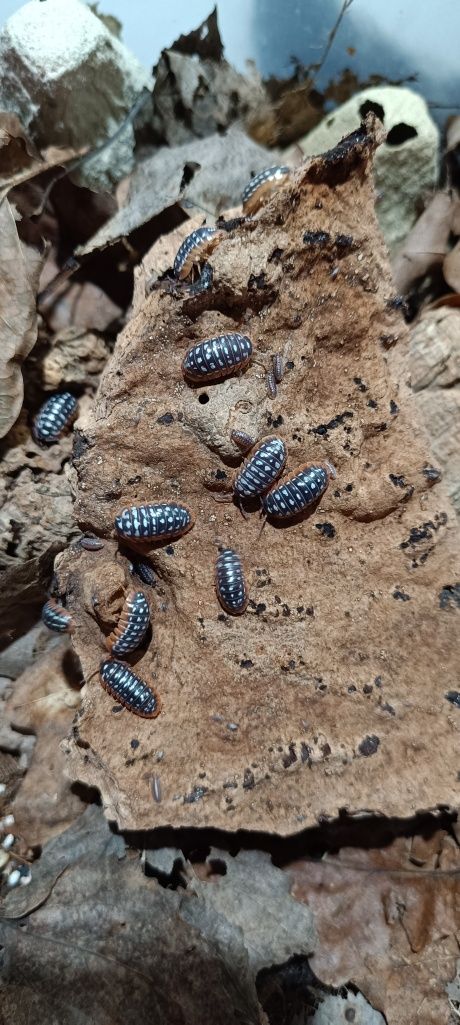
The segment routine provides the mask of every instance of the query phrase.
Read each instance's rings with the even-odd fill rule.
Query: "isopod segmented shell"
[[[132,543],[136,542],[140,543],[155,540],[168,540],[182,535],[193,526],[193,518],[189,509],[184,505],[172,502],[171,503],[149,504],[127,508],[122,511],[115,519],[115,529],[119,535]]]
[[[307,465],[297,469],[262,499],[262,506],[265,513],[269,516],[280,519],[292,517],[302,512],[317,500],[325,491],[328,485],[329,475],[327,471],[323,466]]]
[[[124,663],[115,659],[107,659],[101,663],[99,671],[102,685],[107,692],[119,703],[135,714],[147,718],[155,718],[160,712],[161,708],[159,700],[153,690],[136,674]]]
[[[55,632],[71,632],[73,624],[71,614],[64,608],[58,604],[54,598],[50,598],[44,605],[42,609],[42,621],[49,629]]]
[[[117,626],[105,641],[107,649],[114,655],[122,655],[130,653],[138,647],[144,638],[150,624],[150,611],[148,602],[142,591],[133,591],[128,592]]]
[[[146,584],[155,587],[157,582],[155,573],[151,565],[147,560],[140,558],[132,558],[130,563],[131,573],[136,575]]]
[[[280,475],[285,465],[287,457],[287,452],[285,444],[279,437],[271,436],[262,440],[248,458],[239,472],[234,482],[234,490],[240,498],[251,498],[261,495],[270,488]]]
[[[273,373],[276,383],[280,383],[282,381],[284,374],[284,362],[281,353],[277,353],[272,356]]]
[[[247,433],[243,431],[234,429],[231,433],[231,439],[243,453],[247,453],[255,444],[254,438]]]
[[[223,231],[212,227],[204,226],[194,231],[184,239],[175,257],[173,267],[175,277],[181,279],[187,277],[195,263],[196,264],[208,257],[224,235]]]
[[[57,441],[60,437],[71,425],[76,416],[77,408],[77,401],[74,396],[66,392],[51,396],[42,406],[34,419],[32,431],[34,439],[41,444],[51,444]]]
[[[248,214],[254,214],[278,187],[285,182],[290,172],[290,168],[286,166],[272,166],[260,172],[252,178],[245,188],[242,194],[242,199],[243,211]]]
[[[246,609],[249,601],[241,559],[237,552],[230,548],[222,551],[217,558],[215,579],[217,596],[221,605],[225,611],[232,615],[241,615]]]
[[[248,364],[252,354],[252,344],[248,337],[237,333],[233,333],[211,338],[192,346],[187,352],[182,364],[183,373],[186,378],[194,382],[205,382],[216,379],[222,378],[242,369]]]
[[[273,371],[269,371],[266,375],[266,385],[267,393],[271,398],[275,398],[277,395],[277,385],[275,375]]]

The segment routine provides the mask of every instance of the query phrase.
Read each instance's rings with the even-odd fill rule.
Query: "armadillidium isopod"
[[[50,598],[44,605],[42,609],[42,621],[49,629],[55,632],[71,632],[72,628],[72,618],[70,612],[58,604],[54,598]]]
[[[284,374],[284,362],[281,353],[277,353],[272,356],[273,373],[276,383],[280,383],[282,381]]]
[[[245,188],[242,195],[242,200],[243,210],[245,214],[253,214],[259,210],[261,206],[265,203],[276,189],[285,182],[290,172],[290,168],[286,166],[273,166],[262,171],[252,178]]]
[[[231,435],[230,434],[231,439],[243,453],[246,453],[254,446],[255,442],[253,438],[247,433],[243,431],[237,430],[232,430]]]
[[[252,354],[252,345],[249,337],[236,333],[232,333],[208,339],[189,348],[182,363],[183,375],[192,382],[203,382],[222,378],[242,369],[247,366]]]
[[[295,516],[301,513],[314,503],[326,490],[329,480],[328,470],[324,466],[312,465],[301,466],[291,474],[275,488],[265,495],[262,501],[263,510],[267,515],[277,519],[283,519]]]
[[[133,591],[128,592],[117,626],[106,639],[106,648],[114,655],[124,655],[132,652],[139,646],[144,638],[150,623],[150,609],[146,598],[142,591]]]
[[[209,263],[205,263],[202,270],[199,278],[195,282],[187,283],[186,286],[188,294],[191,296],[197,295],[211,288],[213,281],[213,269]]]
[[[173,502],[169,503],[150,504],[126,508],[115,518],[115,528],[118,534],[131,543],[143,543],[155,540],[169,540],[180,536],[189,530],[193,525],[193,517],[189,509],[184,505]]]
[[[62,434],[69,428],[76,417],[77,411],[77,401],[74,396],[66,392],[51,396],[42,406],[34,419],[32,431],[35,441],[41,444],[51,444],[59,440]]]
[[[224,235],[223,231],[213,227],[204,226],[194,231],[184,239],[175,257],[173,266],[175,278],[182,279],[187,277],[194,266],[205,260],[212,252]]]
[[[222,551],[219,555],[216,562],[215,584],[217,596],[221,605],[225,611],[232,615],[241,615],[246,610],[249,598],[244,577],[243,569],[240,557],[237,552],[230,548]]]
[[[107,692],[119,703],[135,714],[147,718],[154,718],[159,715],[161,708],[159,700],[152,689],[124,663],[115,659],[107,659],[101,663],[99,671],[102,685]]]
[[[234,482],[234,490],[238,497],[244,499],[254,498],[261,495],[271,487],[283,471],[287,457],[286,447],[281,438],[271,436],[262,440],[248,458],[239,472]]]

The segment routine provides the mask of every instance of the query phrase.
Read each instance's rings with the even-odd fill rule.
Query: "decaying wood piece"
[[[102,378],[94,410],[81,422],[75,457],[78,480],[76,511],[80,526],[110,540],[96,553],[74,547],[58,560],[58,577],[76,624],[73,640],[87,679],[82,712],[65,747],[70,775],[100,789],[107,815],[123,828],[145,828],[170,823],[291,833],[347,807],[401,816],[456,800],[455,707],[444,695],[456,688],[455,625],[460,574],[454,513],[431,460],[428,443],[404,376],[395,378],[388,365],[390,350],[408,346],[399,301],[393,295],[387,257],[374,215],[371,164],[378,138],[370,115],[365,125],[328,154],[310,160],[252,222],[236,227],[213,254],[214,283],[210,292],[191,298],[156,287],[122,333]],[[118,549],[112,522],[124,506],[167,500],[187,503],[197,518],[187,536],[150,552],[159,585],[151,591],[154,643],[130,658],[133,670],[153,683],[163,705],[159,719],[143,721],[118,710],[97,681],[104,637],[113,629],[131,582],[128,548]],[[238,459],[230,434],[240,428],[256,438],[278,433],[288,446],[287,474],[302,463],[332,461],[338,475],[309,516],[280,526],[268,523],[262,533],[257,510],[246,521],[234,505],[214,502],[215,491],[229,489]],[[180,367],[186,349],[201,339],[236,330],[251,337],[255,357],[244,374],[198,388],[184,382]],[[219,545],[236,549],[245,563],[250,601],[245,615],[231,619],[218,605],[214,589],[214,567]],[[285,358],[286,372],[275,399],[268,398],[264,378],[277,351]],[[152,800],[151,778],[160,778],[161,800]]]

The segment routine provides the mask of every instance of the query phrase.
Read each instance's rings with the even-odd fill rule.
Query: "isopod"
[[[102,549],[104,546],[104,541],[101,539],[94,536],[84,536],[80,538],[78,543],[80,547],[86,550],[91,551],[96,551]]]
[[[154,718],[159,715],[161,708],[159,700],[153,690],[123,662],[111,658],[102,662],[99,669],[101,683],[105,690],[119,703],[135,714],[147,718]]]
[[[170,503],[150,504],[125,508],[115,519],[115,529],[119,535],[132,543],[141,543],[156,540],[169,540],[180,536],[190,529],[194,522],[192,514],[187,506],[172,502]]]
[[[287,457],[287,452],[285,444],[279,437],[269,436],[261,441],[245,462],[237,475],[233,486],[235,492],[240,499],[247,499],[257,497],[268,491],[283,471]]]
[[[254,446],[255,442],[253,438],[247,433],[243,431],[237,430],[232,430],[231,435],[231,439],[243,453],[246,453]]]
[[[290,168],[286,166],[272,166],[260,172],[252,178],[243,191],[242,198],[243,212],[246,214],[253,214],[258,211],[263,204],[267,201],[274,191],[285,182],[290,172]]]
[[[252,354],[252,345],[249,337],[236,333],[212,337],[189,348],[182,363],[183,376],[194,382],[203,382],[222,378],[242,369],[247,366]]]
[[[105,643],[108,650],[114,655],[122,655],[130,653],[138,647],[144,638],[150,623],[150,609],[146,598],[143,592],[131,590],[127,596],[117,626],[106,639]]]
[[[273,371],[269,371],[266,375],[266,386],[269,397],[275,398],[277,394],[277,385],[275,375]]]
[[[281,353],[277,353],[272,356],[273,373],[276,383],[280,383],[282,381],[284,374],[284,362]]]
[[[186,287],[189,295],[194,296],[210,289],[213,282],[213,269],[209,263],[205,263],[199,277],[196,282],[187,283]]]
[[[208,257],[219,243],[224,235],[223,231],[213,227],[204,226],[195,230],[183,240],[175,257],[173,266],[175,278],[182,279],[187,277],[195,264],[199,264]]]
[[[130,567],[131,565],[131,572],[139,577],[144,583],[154,587],[156,586],[156,576],[153,569],[148,561],[140,558],[131,559]]]
[[[42,406],[34,419],[32,430],[34,440],[41,444],[51,444],[57,441],[65,431],[69,429],[77,414],[77,401],[71,393],[64,392],[50,397]]]
[[[54,598],[50,598],[44,605],[42,609],[42,621],[49,629],[55,632],[71,632],[73,624],[71,614],[64,608],[58,604]]]
[[[242,615],[245,611],[249,600],[241,559],[237,552],[229,548],[222,551],[219,555],[216,562],[215,583],[218,600],[225,611],[232,615]]]
[[[267,515],[277,519],[289,518],[301,513],[317,500],[326,491],[331,473],[324,466],[312,465],[305,465],[297,469],[262,499],[263,510]]]

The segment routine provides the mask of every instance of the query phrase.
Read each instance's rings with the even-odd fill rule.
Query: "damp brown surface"
[[[408,388],[405,365],[408,337],[399,301],[394,297],[386,251],[375,221],[371,166],[376,140],[372,120],[332,152],[303,165],[253,222],[232,230],[211,257],[214,273],[213,291],[192,298],[155,287],[121,335],[104,373],[93,412],[79,419],[74,458],[77,481],[76,513],[80,526],[108,539],[99,552],[71,548],[58,562],[59,581],[75,620],[73,640],[87,679],[81,711],[66,747],[68,772],[76,779],[99,788],[107,815],[125,829],[144,829],[167,824],[292,833],[347,808],[407,817],[419,809],[453,804],[457,793],[458,708],[445,695],[456,690],[456,628],[460,605],[458,537],[454,516]],[[150,551],[157,587],[142,585],[152,607],[153,635],[129,663],[159,694],[163,710],[156,721],[141,720],[117,708],[98,682],[97,668],[104,654],[103,639],[116,624],[126,591],[133,586],[128,549],[117,545],[112,522],[125,505],[172,500],[188,504],[196,523],[186,536]],[[245,520],[235,505],[215,502],[215,492],[228,490],[241,457],[229,437],[234,428],[259,438],[279,433],[288,446],[287,472],[306,462],[332,461],[338,473],[317,507],[293,523],[261,525],[257,508]],[[190,344],[232,330],[251,336],[255,357],[244,374],[204,387],[189,387],[181,376],[181,360]],[[244,617],[226,616],[215,598],[214,571],[219,545],[237,549],[246,568],[250,601]],[[275,352],[283,352],[287,369],[274,400],[267,396],[265,376]],[[183,225],[177,232],[177,246],[187,232]]]

